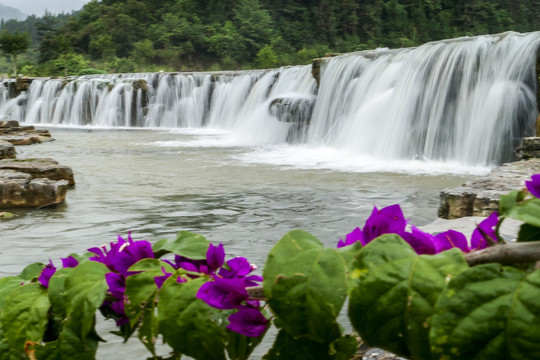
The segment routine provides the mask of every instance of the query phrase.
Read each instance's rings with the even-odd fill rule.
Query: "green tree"
[[[267,45],[262,48],[262,49],[258,51],[256,59],[256,61],[259,67],[264,68],[275,68],[278,62],[278,59],[271,45]]]
[[[0,50],[4,56],[13,58],[13,73],[16,77],[17,73],[17,56],[27,50],[30,44],[30,37],[28,33],[17,33],[12,34],[5,30],[0,32]]]

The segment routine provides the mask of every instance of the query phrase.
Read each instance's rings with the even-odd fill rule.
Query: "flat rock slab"
[[[61,180],[57,181],[44,178],[39,178],[33,179],[31,175],[11,170],[0,170],[0,207],[41,207],[62,202],[64,201],[69,184],[67,180]]]
[[[12,170],[21,173],[29,174],[33,179],[44,178],[55,181],[65,180],[69,186],[73,186],[75,183],[72,169],[66,166],[60,165],[55,160],[46,158],[40,159],[8,159],[0,160],[0,170]]]
[[[524,182],[530,179],[531,175],[540,173],[540,159],[537,158],[505,164],[495,169],[489,174],[466,183],[461,186],[450,189],[444,189],[440,194],[440,204],[438,212],[439,217],[446,219],[455,219],[468,216],[488,216],[494,211],[498,210],[499,197],[513,190],[519,189],[524,187]]]
[[[14,145],[29,145],[54,140],[48,130],[37,130],[32,126],[19,126],[19,122],[12,120],[7,121],[0,121],[0,140],[7,141]]]
[[[16,151],[14,145],[9,142],[1,140],[0,141],[0,159],[14,159],[16,156]]]

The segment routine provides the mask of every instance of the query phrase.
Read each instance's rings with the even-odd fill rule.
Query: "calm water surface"
[[[327,246],[335,246],[339,238],[364,222],[374,205],[381,207],[396,203],[402,204],[406,218],[418,225],[427,224],[436,218],[439,192],[444,187],[455,186],[469,179],[472,175],[412,175],[404,173],[367,173],[292,166],[289,160],[282,165],[256,162],[264,148],[220,146],[215,134],[142,130],[98,130],[53,128],[52,132],[57,141],[26,147],[18,147],[18,158],[50,157],[72,168],[75,175],[76,187],[68,192],[66,203],[54,209],[31,210],[15,210],[16,218],[0,222],[2,245],[0,252],[0,276],[18,274],[28,263],[52,259],[59,265],[59,258],[73,252],[82,254],[87,248],[117,240],[116,235],[126,235],[131,230],[133,239],[146,239],[153,242],[163,238],[174,238],[179,229],[201,233],[214,243],[223,243],[228,257],[244,256],[254,263],[262,266],[270,249],[290,229],[303,229],[315,235]],[[114,358],[115,339],[100,350],[99,359]],[[133,358],[144,358],[145,351],[133,345]]]

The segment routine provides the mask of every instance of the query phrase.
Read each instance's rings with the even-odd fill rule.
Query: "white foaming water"
[[[366,155],[362,155],[343,149],[322,146],[318,147],[312,147],[304,145],[295,145],[285,146],[281,145],[270,148],[261,148],[255,151],[237,156],[238,160],[248,163],[275,165],[281,165],[294,168],[328,170],[345,172],[368,173],[397,173],[441,175],[455,174],[486,175],[492,168],[488,166],[470,166],[454,161],[441,162],[424,160],[385,160]]]
[[[477,171],[512,159],[513,150],[520,138],[533,134],[538,109],[536,103],[535,57],[540,44],[540,32],[525,34],[509,33],[428,43],[413,49],[390,50],[386,49],[348,54],[323,61],[319,88],[312,76],[310,65],[267,70],[215,73],[178,73],[95,75],[76,78],[33,80],[29,92],[9,101],[4,86],[0,94],[0,115],[27,124],[108,128],[209,129],[224,132],[220,136],[186,139],[158,144],[162,146],[183,147],[256,146],[251,160],[278,162],[292,166],[311,166],[323,148],[333,149],[333,156],[324,157],[325,168],[361,171],[378,168],[396,171],[422,169],[431,172],[433,165],[442,172]],[[256,147],[274,145],[280,150],[292,144],[307,144],[313,155],[288,154],[296,161],[275,154],[273,160],[264,159]]]
[[[314,111],[308,141],[312,146],[321,144],[346,150],[359,155],[368,155],[387,160],[418,158],[437,161],[452,161],[469,165],[491,165],[510,160],[517,141],[525,135],[532,135],[537,113],[534,63],[540,43],[540,32],[521,35],[514,33],[429,43],[414,49],[357,53],[333,58],[323,64],[320,89]]]

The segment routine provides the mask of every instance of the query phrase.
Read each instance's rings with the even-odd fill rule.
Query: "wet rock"
[[[0,170],[0,207],[41,207],[62,202],[64,201],[68,187],[68,181],[64,180],[57,181],[44,178],[33,179],[31,175],[11,170]]]
[[[42,158],[44,159],[25,159],[21,160],[17,159],[8,159],[0,160],[0,171],[5,170],[12,170],[21,173],[29,174],[33,179],[44,178],[55,181],[65,180],[69,186],[73,186],[75,183],[72,168],[58,164],[58,162],[52,159]]]
[[[488,175],[468,182],[458,187],[450,189],[444,189],[440,194],[440,204],[438,212],[438,216],[444,219],[455,219],[468,216],[488,216],[494,211],[498,210],[498,202],[500,196],[513,190],[523,188],[526,180],[530,179],[530,175],[540,173],[540,159],[531,159],[505,164],[495,169]]]
[[[14,120],[8,120],[6,121],[0,121],[0,128],[15,128],[20,126],[18,121]]]
[[[29,145],[54,140],[48,130],[37,130],[32,126],[19,126],[19,122],[12,120],[0,122],[0,141],[6,141],[14,145]]]
[[[526,160],[532,158],[540,158],[540,137],[527,137],[522,139],[520,146],[516,150],[516,155],[518,159],[522,160]]]
[[[14,159],[16,156],[16,151],[14,145],[9,142],[1,140],[0,141],[0,159]]]

